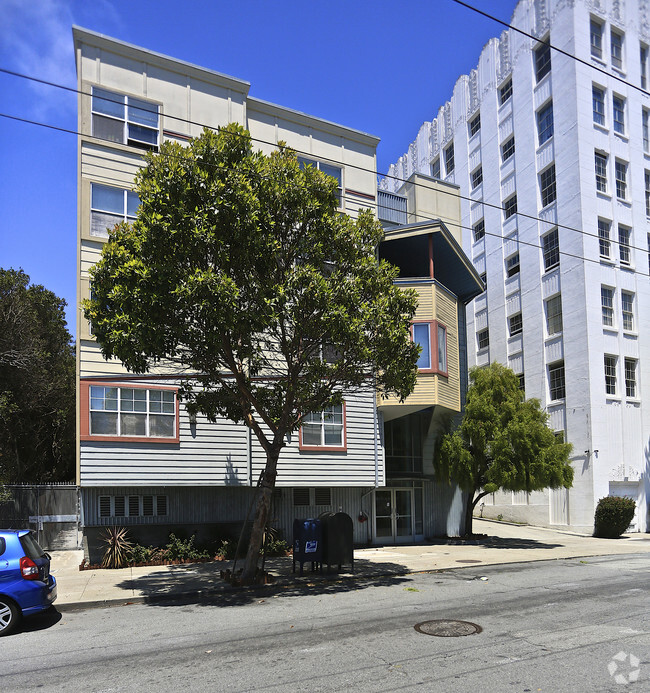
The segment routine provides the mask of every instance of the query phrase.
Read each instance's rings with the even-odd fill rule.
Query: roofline
[[[222,86],[231,88],[247,96],[250,88],[250,82],[203,67],[114,38],[101,33],[86,29],[77,25],[72,25],[72,31],[75,50],[81,42],[114,52],[116,47],[120,47],[120,52],[136,59],[165,65],[166,68],[176,72],[193,73],[197,78],[217,83]]]

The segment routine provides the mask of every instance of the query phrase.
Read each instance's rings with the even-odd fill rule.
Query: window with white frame
[[[603,24],[592,18],[590,22],[590,36],[591,56],[600,60],[603,56],[602,47],[603,49]]]
[[[595,85],[592,85],[592,96],[593,122],[596,124],[604,127],[606,123],[605,112],[605,90]]]
[[[487,291],[487,274],[488,273],[484,272],[480,274],[480,278],[483,283],[484,287],[484,292]],[[649,253],[650,251],[650,233],[649,235]]]
[[[562,312],[561,295],[557,295],[546,300],[546,318],[547,332],[549,337],[561,333],[563,328],[562,321]]]
[[[640,47],[640,84],[642,89],[646,90],[648,87],[649,57],[649,47],[641,42]]]
[[[512,97],[513,89],[512,79],[510,78],[500,87],[499,92],[499,98],[500,106],[504,104]]]
[[[611,63],[613,67],[619,70],[623,70],[623,55],[624,35],[620,32],[612,28],[610,37],[611,59]]]
[[[595,163],[595,168],[596,188],[598,192],[607,193],[607,162],[608,158],[606,154],[596,151],[594,155]]]
[[[540,191],[542,208],[550,204],[556,200],[556,187],[555,166],[554,164],[540,173]]]
[[[447,332],[446,327],[438,323],[437,324],[437,340],[438,362],[438,371],[441,373],[448,373],[447,358]]]
[[[91,183],[91,212],[90,235],[100,238],[108,238],[108,229],[112,229],[115,225],[123,221],[130,222],[135,220],[140,202],[137,193],[131,190]]]
[[[517,376],[519,383],[519,389],[523,392],[525,392],[525,374],[523,373],[519,373],[521,374],[517,374]]]
[[[300,168],[303,169],[308,166],[310,166],[333,178],[337,181],[337,185],[336,196],[339,208],[343,208],[342,180],[343,176],[341,167],[330,164],[322,161],[310,159],[299,155],[297,158]]]
[[[89,417],[88,436],[155,438],[171,439],[176,437],[177,406],[175,390],[134,388],[111,385],[89,385]]]
[[[647,108],[642,108],[642,130],[643,148],[645,153],[650,153],[650,112]]]
[[[440,179],[441,177],[441,169],[440,158],[439,156],[434,159],[431,165],[431,175],[433,178]]]
[[[508,317],[508,321],[509,331],[510,337],[523,333],[523,321],[521,312]]]
[[[558,229],[557,228],[542,237],[542,245],[544,268],[546,272],[558,266],[560,262],[559,239]]]
[[[615,172],[616,194],[619,199],[625,200],[627,197],[627,163],[621,160],[617,159],[615,161]]]
[[[469,132],[470,138],[476,134],[480,131],[481,124],[480,117],[480,113],[479,113],[469,121]]]
[[[472,172],[471,177],[471,182],[472,190],[476,188],[483,182],[482,166],[480,166]]]
[[[560,361],[548,365],[549,383],[549,388],[550,400],[553,401],[564,399],[566,395],[565,386],[565,379],[564,362]]]
[[[319,448],[328,448],[343,449],[345,445],[345,414],[344,405],[340,404],[328,407],[322,411],[309,414],[304,417],[300,432],[300,449]]]
[[[148,494],[138,495],[129,494],[127,495],[101,495],[99,498],[99,516],[105,518],[122,518],[152,516],[164,517],[168,515],[168,499],[167,495]]]
[[[598,225],[599,247],[600,257],[609,259],[611,256],[611,243],[610,236],[611,222],[598,218]]]
[[[474,241],[477,241],[481,239],[485,236],[485,226],[484,219],[481,219],[473,225],[473,233]]]
[[[489,345],[489,330],[487,328],[477,332],[477,344],[479,350],[486,349]]]
[[[414,322],[412,325],[412,341],[420,346],[421,350],[417,363],[418,370],[426,372],[435,372],[447,375],[447,336],[446,327],[436,321],[427,321],[425,322]]]
[[[606,392],[607,395],[616,395],[616,375],[617,357],[610,355],[604,355],[604,368]]]
[[[534,53],[536,82],[540,82],[551,70],[551,51],[549,43],[544,43],[535,49]]]
[[[520,272],[520,259],[518,252],[506,259],[506,273],[508,278],[512,277]]]
[[[628,358],[626,357],[624,361],[625,377],[626,397],[631,398],[637,398],[637,378],[636,374],[637,368],[637,360],[633,358]]]
[[[631,265],[631,229],[620,224],[618,227],[619,257],[621,265]]]
[[[645,203],[646,215],[650,218],[650,171],[646,170],[645,173]]]
[[[607,327],[614,327],[614,289],[605,286],[601,286],[601,302],[602,324]]]
[[[505,200],[503,204],[504,214],[504,219],[508,219],[513,216],[517,213],[517,198],[516,193]]]
[[[92,87],[92,133],[95,137],[144,149],[157,149],[159,141],[159,106],[152,102],[114,92],[98,87]]]
[[[623,330],[628,331],[632,331],[635,329],[634,324],[634,294],[627,291],[621,291],[622,319]]]
[[[625,135],[625,106],[626,102],[624,98],[617,95],[613,95],[613,127],[615,132],[622,135]]]
[[[504,142],[501,147],[502,161],[505,162],[514,155],[515,151],[515,139],[513,135]]]
[[[539,110],[536,115],[538,136],[538,145],[540,146],[547,141],[553,136],[554,131],[553,108],[552,101],[551,101]]]
[[[454,146],[453,142],[444,149],[445,171],[447,175],[454,171],[455,166],[454,153]]]

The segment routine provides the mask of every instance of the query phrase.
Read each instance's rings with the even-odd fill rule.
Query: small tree
[[[474,508],[483,497],[500,489],[530,492],[547,488],[572,487],[573,469],[569,461],[572,445],[557,440],[547,424],[548,416],[540,407],[539,401],[535,399],[526,400],[513,371],[495,362],[485,368],[474,367],[470,371],[470,380],[465,411],[461,424],[456,430],[443,436],[437,447],[434,463],[437,477],[449,483],[453,481],[467,494],[465,532],[471,534]]]
[[[394,286],[395,268],[375,256],[383,229],[368,211],[355,220],[337,212],[336,181],[310,166],[301,169],[294,152],[284,146],[268,157],[252,150],[249,133],[232,124],[216,133],[207,130],[187,147],[165,142],[159,154],[148,154],[147,165],[135,178],[141,205],[134,225],[119,224],[112,232],[92,275],[94,297],[83,305],[105,357],[118,357],[130,371],[144,373],[161,362],[186,376],[182,390],[189,410],[204,412],[211,421],[220,416],[249,425],[266,454],[266,465],[242,580],[253,580],[275,482],[278,458],[289,434],[299,428],[304,416],[342,402],[342,393],[371,387],[405,397],[414,389],[418,348],[410,341],[409,328],[417,297]]]

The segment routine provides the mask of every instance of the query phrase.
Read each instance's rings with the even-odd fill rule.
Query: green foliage
[[[193,534],[187,541],[177,537],[174,533],[170,533],[167,545],[164,550],[164,555],[167,560],[203,560],[211,557],[207,551],[199,550],[194,545],[195,537]]]
[[[74,478],[75,442],[75,354],[64,316],[65,301],[39,285],[29,285],[29,278],[22,270],[0,269],[0,483],[38,483],[56,481],[69,481]]]
[[[611,496],[601,498],[598,503],[595,513],[594,522],[594,536],[608,538],[616,538],[622,535],[626,530],[630,524],[634,516],[636,509],[636,503],[633,499],[621,497],[615,497]]]
[[[236,541],[227,539],[222,540],[220,545],[216,552],[215,557],[221,558],[223,560],[232,560],[236,557],[237,543]]]
[[[133,565],[155,563],[164,561],[164,549],[158,547],[148,546],[144,546],[136,543],[130,548],[128,564]]]
[[[471,525],[471,511],[480,498],[499,489],[530,492],[547,488],[571,487],[573,480],[573,469],[569,461],[572,445],[557,441],[547,424],[548,417],[536,399],[525,400],[516,376],[511,370],[496,362],[485,368],[472,367],[465,411],[461,424],[456,430],[443,436],[437,447],[434,463],[437,477],[448,482],[453,481],[470,494],[467,519]],[[474,497],[479,488],[483,492]]]
[[[132,544],[128,537],[128,530],[123,527],[111,527],[106,529],[102,536],[102,543],[106,546],[102,561],[102,568],[121,568],[127,566],[129,561],[130,552],[132,548]]]

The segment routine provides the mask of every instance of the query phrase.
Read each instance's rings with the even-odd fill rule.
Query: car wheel
[[[14,602],[4,597],[0,597],[0,636],[7,635],[16,629],[21,617],[21,612]]]

